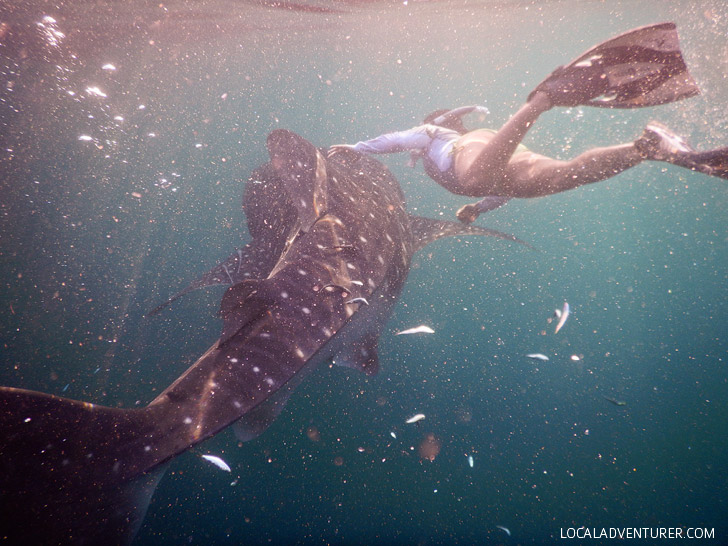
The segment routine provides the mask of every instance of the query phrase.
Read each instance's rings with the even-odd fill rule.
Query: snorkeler
[[[466,130],[461,117],[471,112],[488,112],[482,107],[473,106],[431,113],[424,124],[405,131],[389,133],[354,145],[337,145],[330,147],[332,155],[346,148],[371,155],[410,151],[412,166],[421,157],[428,175],[451,193],[484,199],[460,208],[456,215],[463,223],[471,223],[482,213],[499,207],[512,198],[538,197],[557,193],[610,178],[647,160],[666,162],[714,176],[728,179],[728,148],[696,153],[683,139],[658,122],[651,122],[634,142],[589,150],[570,160],[557,160],[530,151],[520,143],[528,130],[542,113],[554,107],[572,107],[582,105],[613,108],[635,108],[665,104],[697,95],[699,90],[682,59],[675,23],[664,23],[639,28],[620,35],[594,47],[565,67],[559,67],[531,92],[526,103],[497,131],[486,129]]]

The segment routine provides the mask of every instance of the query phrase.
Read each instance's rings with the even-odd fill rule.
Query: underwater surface
[[[687,101],[643,110],[554,109],[540,118],[523,142],[536,151],[564,159],[595,146],[631,141],[655,118],[705,149],[728,145],[728,5],[721,1],[566,1],[232,2],[21,2],[0,6],[0,362],[0,383],[112,406],[146,405],[201,355],[220,333],[219,304],[222,286],[190,294],[154,318],[144,314],[248,240],[240,200],[249,173],[268,160],[264,139],[273,128],[289,128],[322,148],[416,125],[433,109],[485,103],[484,126],[498,128],[547,74],[598,42],[637,26],[664,21],[677,22],[683,54],[703,93]],[[541,199],[515,200],[478,220],[478,224],[514,234],[538,250],[495,239],[444,239],[416,254],[405,290],[380,340],[380,373],[372,378],[345,368],[324,367],[307,379],[266,434],[242,445],[229,430],[175,459],[157,489],[135,544],[447,544],[559,542],[567,527],[692,527],[714,529],[714,543],[728,543],[728,438],[725,433],[728,416],[728,188],[725,181],[659,163],[645,163],[608,181]],[[398,176],[412,213],[449,220],[469,200],[447,193],[399,154],[380,158]],[[567,300],[572,315],[557,335],[550,318]],[[229,475],[201,459],[202,454],[220,455],[233,469]],[[397,331],[424,323],[436,333],[395,337]],[[416,425],[404,422],[417,412],[427,417]],[[549,361],[528,360],[527,353],[544,353]]]

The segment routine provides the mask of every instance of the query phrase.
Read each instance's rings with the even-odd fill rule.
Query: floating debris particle
[[[418,452],[421,459],[433,462],[440,452],[441,446],[440,440],[432,433],[428,433],[419,445]]]
[[[319,442],[321,439],[321,435],[319,430],[315,426],[311,426],[306,429],[306,434],[309,440],[313,442]]]
[[[105,98],[108,96],[101,89],[96,86],[91,86],[93,87],[87,87],[85,91],[90,95],[98,96],[99,97]]]

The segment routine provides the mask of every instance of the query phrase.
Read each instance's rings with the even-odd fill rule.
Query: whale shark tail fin
[[[163,473],[165,455],[152,448],[158,420],[148,408],[126,410],[105,407],[26,390],[0,387],[0,536],[6,544],[76,544],[117,543],[121,540],[131,541],[142,522],[154,490]]]

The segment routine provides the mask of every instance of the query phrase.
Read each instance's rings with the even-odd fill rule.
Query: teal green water
[[[537,252],[496,240],[442,240],[416,255],[405,291],[380,341],[381,373],[372,379],[341,368],[320,370],[298,389],[284,414],[257,440],[241,446],[228,431],[174,461],[158,489],[135,544],[352,543],[448,544],[561,542],[561,529],[582,527],[703,527],[716,530],[714,544],[728,541],[725,426],[728,420],[727,189],[724,181],[658,164],[645,164],[607,182],[538,200],[517,200],[479,220],[480,224],[511,233],[539,248]],[[722,2],[410,2],[316,3],[318,10],[277,9],[261,3],[135,3],[116,8],[84,3],[51,9],[39,1],[8,9],[0,28],[4,84],[0,90],[0,281],[1,383],[125,408],[149,402],[218,338],[220,289],[192,294],[152,321],[143,314],[230,253],[246,236],[240,204],[243,180],[266,159],[265,136],[276,127],[292,129],[322,147],[416,125],[432,109],[484,102],[490,109],[487,126],[500,126],[547,73],[603,39],[642,24],[676,20],[686,61],[704,94],[682,103],[641,111],[553,110],[542,117],[525,139],[531,150],[566,158],[590,147],[633,140],[649,119],[658,119],[703,148],[728,145],[728,7]],[[402,156],[383,158],[404,187],[410,211],[449,219],[465,201],[440,189]],[[431,432],[442,446],[434,462],[420,460],[417,446]],[[567,300],[573,315],[556,336],[547,320]],[[231,476],[200,460],[200,453],[219,454],[232,466]],[[435,329],[433,336],[393,336],[396,331],[423,323]],[[416,411],[427,414],[420,427],[403,422]],[[533,351],[550,355],[544,364],[523,358]],[[603,396],[624,400],[627,406],[612,406]],[[306,434],[313,426],[321,436],[316,442]]]

